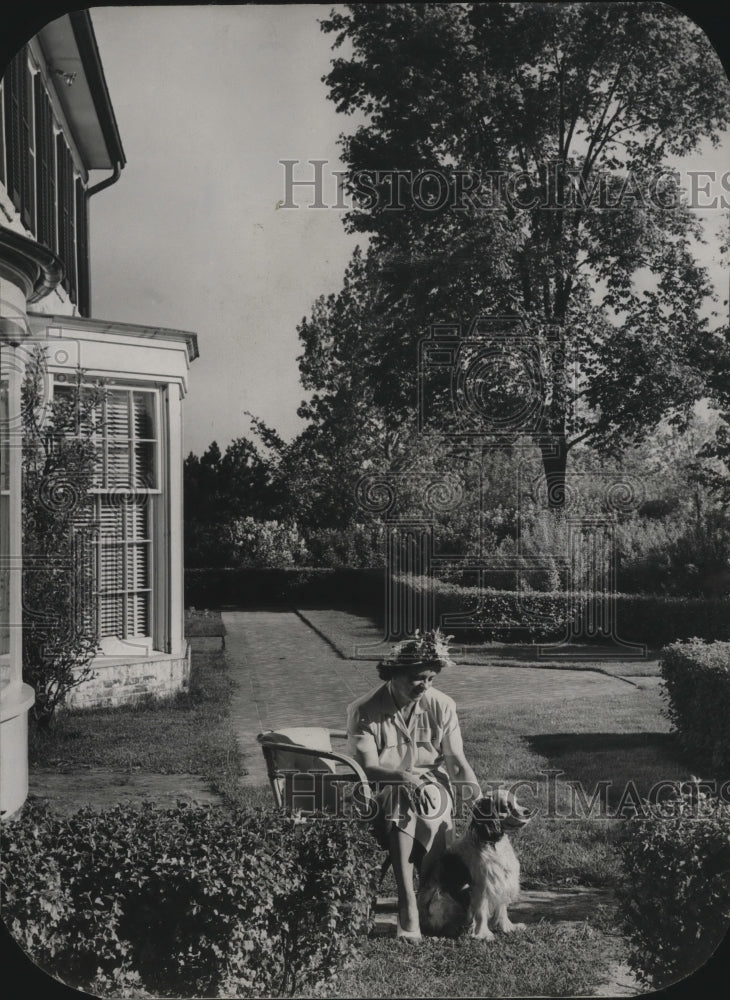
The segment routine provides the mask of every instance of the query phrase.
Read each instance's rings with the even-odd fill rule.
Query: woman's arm
[[[477,800],[481,795],[481,788],[474,772],[466,758],[460,729],[458,727],[444,736],[442,746],[446,768],[460,798],[462,807]]]
[[[420,785],[421,779],[415,774],[406,770],[389,768],[380,764],[376,746],[374,742],[362,741],[355,751],[355,756],[370,780],[384,784],[409,784]]]

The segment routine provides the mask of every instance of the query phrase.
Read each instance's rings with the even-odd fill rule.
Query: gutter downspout
[[[88,204],[89,200],[92,196],[109,187],[119,180],[121,173],[121,164],[118,160],[114,166],[112,175],[99,182],[85,191],[86,211],[87,221],[90,217]],[[84,311],[86,315],[90,315],[91,311],[91,270],[89,265],[88,269],[87,286],[87,297],[88,301],[84,304],[85,308]]]

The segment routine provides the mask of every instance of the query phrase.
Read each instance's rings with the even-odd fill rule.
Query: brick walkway
[[[267,779],[260,749],[255,739],[257,732],[289,726],[318,725],[343,729],[347,704],[379,683],[374,662],[344,659],[294,612],[262,611],[223,612],[226,635],[226,652],[231,671],[239,685],[231,707],[231,717],[248,769],[246,785],[266,785]],[[458,706],[470,709],[525,701],[525,697],[541,702],[584,696],[606,696],[626,691],[626,681],[585,670],[551,670],[521,666],[515,669],[458,664],[438,678],[438,686],[456,700]]]

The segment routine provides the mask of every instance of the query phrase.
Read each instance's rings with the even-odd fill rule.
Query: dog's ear
[[[503,832],[501,821],[496,819],[490,819],[473,817],[472,822],[477,831],[480,838],[486,841],[495,841],[501,838]]]
[[[499,839],[503,832],[501,820],[495,800],[490,796],[482,796],[474,805],[472,813],[472,825],[482,840],[487,841],[493,841]]]

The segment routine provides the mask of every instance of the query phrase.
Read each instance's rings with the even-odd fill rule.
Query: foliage
[[[384,565],[384,530],[382,525],[368,526],[357,522],[343,529],[331,528],[321,528],[309,532],[307,545],[310,555],[310,564],[315,567],[350,568],[356,569],[376,567]]]
[[[672,157],[685,157],[707,139],[716,144],[728,117],[728,84],[721,65],[705,36],[689,19],[660,4],[512,4],[356,4],[332,12],[322,25],[340,49],[325,80],[338,111],[357,121],[341,141],[352,208],[345,217],[348,230],[370,234],[368,256],[339,296],[319,301],[300,333],[305,349],[301,368],[316,394],[314,410],[330,398],[343,415],[363,413],[397,431],[415,408],[417,340],[435,322],[465,323],[485,312],[522,316],[526,336],[541,357],[540,377],[530,387],[540,399],[539,419],[527,431],[541,450],[551,506],[560,507],[567,454],[581,439],[607,451],[639,439],[664,416],[679,427],[687,423],[693,402],[707,390],[707,375],[723,346],[721,331],[711,331],[701,307],[713,298],[708,274],[695,260],[693,242],[702,228],[681,198],[669,172]],[[346,321],[354,309],[358,336],[348,334]],[[506,387],[483,385],[496,399]],[[411,188],[408,174],[422,178]]]
[[[610,635],[597,633],[596,623],[611,620],[606,603],[612,600],[615,613],[614,622],[618,639],[655,647],[699,634],[709,639],[730,639],[730,599],[664,597],[656,595],[593,593],[582,591],[512,591],[465,585],[439,579],[403,576],[394,580],[405,606],[421,607],[425,593],[433,593],[436,619],[445,630],[454,633],[457,642],[568,640],[572,642],[610,641]],[[371,609],[382,620],[382,605]]]
[[[22,498],[23,568],[23,679],[35,689],[34,717],[41,725],[48,725],[68,691],[91,676],[90,664],[98,647],[93,598],[94,565],[91,541],[94,533],[91,489],[95,482],[96,458],[94,415],[104,389],[100,383],[89,384],[79,370],[65,393],[56,393],[52,402],[45,407],[45,353],[39,349],[29,361],[23,386],[23,418],[24,424]]]
[[[229,564],[234,556],[235,523],[247,517],[262,521],[280,516],[287,490],[265,450],[261,450],[254,441],[245,436],[232,441],[223,454],[214,440],[200,458],[191,452],[184,462],[183,475],[185,502],[185,552],[187,564],[197,566],[221,566]]]
[[[662,650],[661,671],[668,700],[668,716],[675,728],[682,747],[696,760],[719,776],[726,777],[730,772],[730,642],[714,642],[707,644],[694,637],[685,643],[676,643]]]
[[[657,989],[687,977],[705,962],[721,942],[730,924],[730,804],[702,791],[702,783],[695,779],[654,807],[654,816],[631,819],[626,823],[622,851],[627,884],[620,895],[631,946],[629,965],[642,982]]]
[[[70,985],[102,995],[117,995],[118,986],[140,987],[156,996],[232,996],[291,995],[296,988],[327,981],[353,953],[356,940],[367,928],[373,891],[372,852],[360,831],[347,822],[321,817],[307,825],[269,812],[183,806],[161,811],[149,805],[139,809],[119,806],[101,814],[87,808],[64,820],[29,806],[17,822],[2,829],[3,915],[13,935],[36,962]]]
[[[363,569],[297,568],[291,567],[279,569],[238,568],[185,569],[185,604],[193,605],[248,607],[271,603],[305,607],[311,603],[336,607],[360,604],[365,607],[383,607],[385,572],[381,569]]]
[[[307,549],[296,525],[281,523],[274,521],[257,521],[253,517],[235,518],[226,528],[232,554],[231,565],[238,565],[246,567],[279,568],[290,566],[307,564]]]

